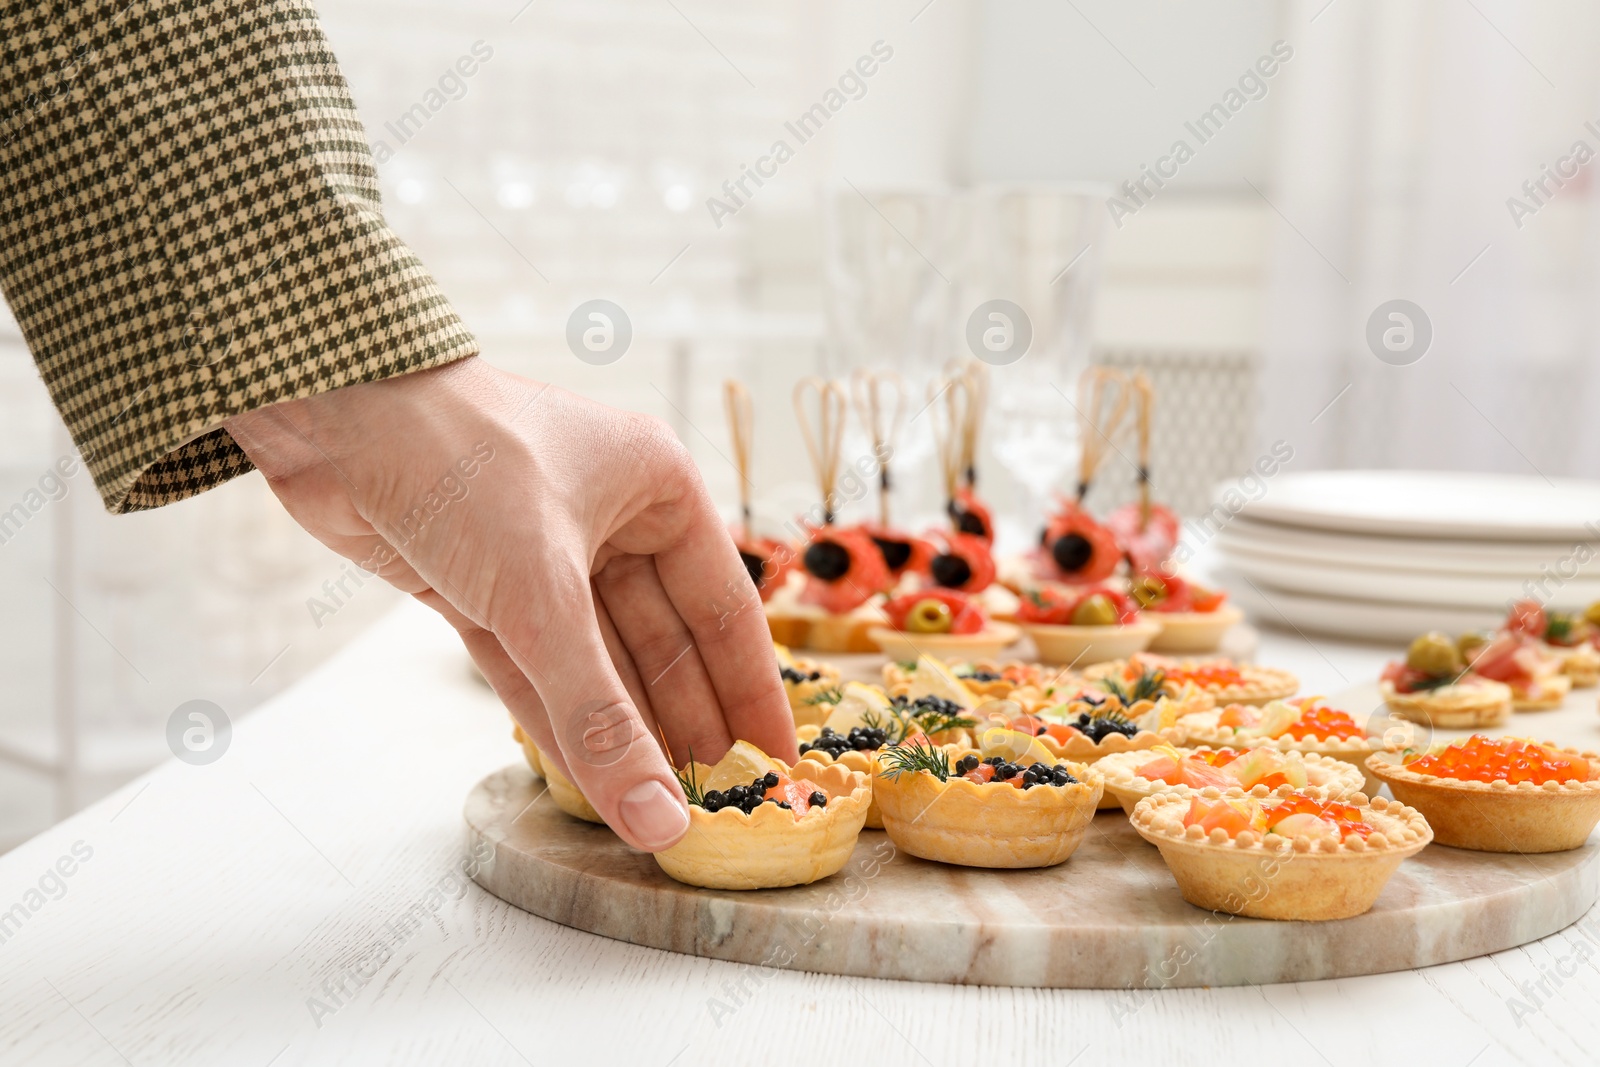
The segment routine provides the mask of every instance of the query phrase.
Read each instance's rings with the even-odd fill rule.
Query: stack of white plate
[[[1492,626],[1503,619],[1510,601],[1531,596],[1553,609],[1580,611],[1600,598],[1600,483],[1503,475],[1400,471],[1326,471],[1277,475],[1259,496],[1230,513],[1227,492],[1210,515],[1191,522],[1190,537],[1215,537],[1224,583],[1256,621],[1314,632],[1401,642],[1429,629],[1456,631]]]

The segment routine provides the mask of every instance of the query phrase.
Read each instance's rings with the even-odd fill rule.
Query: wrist
[[[332,463],[338,468],[358,450],[369,449],[398,433],[412,433],[432,422],[437,413],[452,406],[452,400],[472,392],[485,366],[474,356],[445,365],[376,381],[356,383],[242,413],[224,421],[223,426],[256,467],[269,479],[282,479],[319,464]]]

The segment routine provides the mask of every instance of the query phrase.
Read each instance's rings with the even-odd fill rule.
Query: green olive
[[[1112,626],[1118,624],[1119,618],[1115,604],[1107,597],[1101,594],[1094,594],[1087,597],[1076,606],[1071,617],[1071,624],[1081,626]]]
[[[1142,608],[1146,608],[1165,599],[1167,592],[1166,585],[1159,577],[1152,575],[1145,575],[1134,580],[1130,590],[1130,595]]]
[[[950,608],[940,600],[930,598],[919,601],[911,607],[906,619],[906,631],[917,633],[948,633],[952,627],[953,618]]]
[[[1493,634],[1485,631],[1470,631],[1462,634],[1457,640],[1456,647],[1464,665],[1470,664],[1480,650],[1493,639]]]
[[[1444,633],[1433,631],[1417,637],[1409,647],[1406,658],[1407,666],[1427,674],[1436,676],[1460,672],[1464,667],[1464,662],[1455,642]]]
[[[1589,623],[1594,626],[1600,627],[1600,600],[1590,604],[1583,614],[1584,619]]]

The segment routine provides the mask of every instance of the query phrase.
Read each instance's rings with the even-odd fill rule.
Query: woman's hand
[[[790,762],[796,758],[793,725],[757,593],[686,451],[665,424],[498,371],[475,357],[433,370],[344,388],[240,415],[225,424],[293,517],[323,543],[439,611],[460,632],[468,650],[516,719],[625,841],[652,852],[673,845],[688,828],[686,802],[657,740],[665,741],[675,763],[713,762],[738,738]]]

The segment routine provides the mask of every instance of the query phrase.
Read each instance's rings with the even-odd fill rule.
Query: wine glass
[[[1104,237],[1106,188],[1081,184],[989,184],[972,193],[969,235],[958,313],[962,321],[993,300],[1009,301],[1021,309],[1031,330],[1032,340],[1023,356],[1006,363],[975,348],[973,354],[991,364],[991,386],[996,416],[990,421],[993,453],[1028,493],[1031,517],[1039,518],[1051,509],[1051,494],[1062,487],[1081,447],[1078,416],[1073,400],[1080,375],[1090,362],[1092,306]]]

